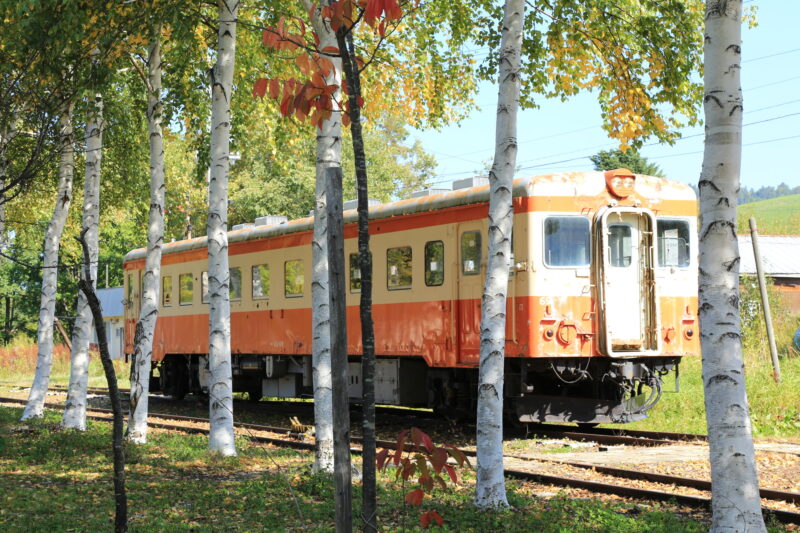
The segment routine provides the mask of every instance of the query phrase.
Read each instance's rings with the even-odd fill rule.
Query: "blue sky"
[[[757,27],[743,30],[742,84],[744,95],[742,185],[752,188],[784,182],[792,186],[800,185],[797,168],[800,151],[800,42],[797,38],[797,22],[800,18],[800,0],[753,0],[745,2],[758,4]],[[591,170],[593,166],[587,157],[601,150],[615,148],[618,144],[609,138],[601,128],[600,110],[593,93],[583,93],[565,103],[555,100],[542,101],[540,109],[521,111],[518,124],[519,153],[518,157],[519,175],[532,175],[571,170]],[[438,163],[436,186],[447,187],[450,181],[479,173],[493,156],[496,86],[485,82],[476,98],[479,108],[461,123],[440,130],[414,131],[411,136],[421,139],[426,150],[435,155]],[[668,178],[689,183],[697,183],[702,161],[703,129],[702,125],[680,131],[684,138],[673,145],[644,146],[640,153],[662,168]]]

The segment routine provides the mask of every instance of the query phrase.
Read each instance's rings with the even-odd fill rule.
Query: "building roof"
[[[119,317],[123,316],[124,312],[123,307],[123,287],[113,287],[111,288],[107,288],[97,289],[97,295],[101,305],[104,318]]]
[[[765,274],[774,277],[800,277],[800,236],[768,235],[758,235],[759,249]],[[738,235],[739,252],[741,257],[740,274],[756,274],[751,235]]]

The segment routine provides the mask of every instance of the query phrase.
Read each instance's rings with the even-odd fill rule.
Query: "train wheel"
[[[582,430],[589,430],[594,428],[598,426],[600,424],[598,423],[577,423],[578,428]]]
[[[250,386],[247,390],[248,398],[250,402],[258,402],[262,397],[262,393],[261,382]]]

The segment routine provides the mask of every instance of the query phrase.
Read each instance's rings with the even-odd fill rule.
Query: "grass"
[[[128,449],[128,490],[131,531],[328,531],[334,529],[333,490],[329,477],[312,474],[309,467],[313,457],[307,452],[268,449],[239,440],[239,457],[224,459],[207,454],[206,437],[171,434],[153,430],[148,445]],[[113,514],[110,456],[110,425],[91,421],[86,433],[59,430],[55,414],[48,414],[44,420],[18,426],[19,409],[0,407],[0,531],[109,530],[112,526]],[[446,520],[440,531],[487,531],[491,530],[557,532],[694,532],[707,531],[706,514],[692,514],[674,506],[572,498],[567,492],[545,498],[531,493],[530,485],[508,481],[508,498],[515,511],[479,512],[471,505],[474,477],[470,472],[457,488],[425,498],[422,509],[436,509]],[[393,482],[394,474],[384,474],[379,481],[380,531],[418,531],[420,510],[402,506],[404,492]],[[360,505],[358,486],[354,491],[354,513],[357,517]]]
[[[738,207],[737,224],[739,233],[749,233],[749,218],[755,216],[759,233],[764,234],[795,235],[800,234],[800,194],[785,196],[741,205]]]

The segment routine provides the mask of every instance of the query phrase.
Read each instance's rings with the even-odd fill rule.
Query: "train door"
[[[124,334],[125,338],[124,345],[125,353],[133,353],[134,345],[135,325],[140,313],[141,299],[141,269],[125,271],[125,300],[124,311],[125,317]]]
[[[458,358],[458,363],[478,365],[480,357],[480,322],[482,289],[485,275],[485,269],[484,265],[486,248],[486,237],[482,222],[478,220],[459,224],[457,233],[458,265],[457,275],[458,281],[456,330]]]
[[[655,226],[654,216],[649,210],[632,208],[612,208],[599,213],[596,228],[596,242],[597,283],[600,306],[600,347],[608,356],[620,356],[658,350],[658,302],[656,291],[654,261],[654,244],[653,233]]]

